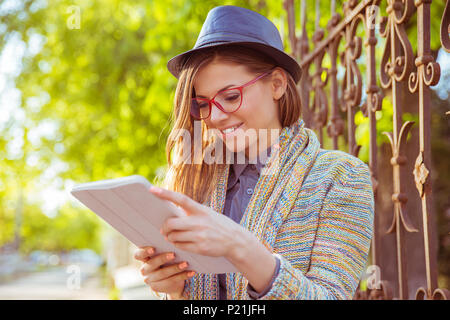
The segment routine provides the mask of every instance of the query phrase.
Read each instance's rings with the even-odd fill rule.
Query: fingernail
[[[173,253],[168,253],[166,256],[168,260],[171,260],[175,258],[175,254]]]
[[[188,277],[191,277],[195,275],[195,271],[191,271],[187,273]]]
[[[162,192],[161,191],[161,189],[155,186],[151,186],[150,189],[150,191],[158,193]]]
[[[186,268],[188,266],[187,262],[183,262],[179,264],[179,268],[182,269]]]
[[[149,254],[153,254],[154,253],[154,249],[153,248],[149,248],[148,250],[147,248],[147,251]]]

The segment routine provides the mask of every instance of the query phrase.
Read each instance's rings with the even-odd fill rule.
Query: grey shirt
[[[239,224],[250,200],[257,182],[259,178],[261,171],[264,167],[266,160],[263,156],[257,157],[256,161],[249,162],[248,158],[237,158],[236,152],[234,155],[234,160],[230,166],[224,210],[224,214]],[[249,284],[248,289],[249,296],[254,299],[258,299],[267,293],[271,288],[274,280],[278,274],[280,266],[280,262],[278,258],[276,258],[276,269],[270,282],[265,289],[258,293]],[[219,274],[219,299],[223,300],[226,299],[226,274]],[[267,150],[267,155],[270,156],[271,149],[270,146]],[[237,159],[246,161],[244,163],[238,163]]]

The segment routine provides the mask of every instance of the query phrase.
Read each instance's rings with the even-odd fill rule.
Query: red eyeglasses
[[[222,112],[227,113],[232,113],[237,111],[240,107],[242,103],[243,97],[243,88],[249,86],[270,73],[274,70],[271,70],[246,83],[242,86],[230,88],[217,92],[215,96],[211,99],[193,97],[191,105],[190,112],[193,117],[200,120],[203,119],[207,119],[211,113],[212,103],[214,103]]]

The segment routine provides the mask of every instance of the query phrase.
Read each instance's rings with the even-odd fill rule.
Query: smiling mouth
[[[225,135],[226,135],[230,134],[234,132],[244,124],[242,123],[240,124],[230,128],[224,129],[226,130],[221,130],[221,132]]]

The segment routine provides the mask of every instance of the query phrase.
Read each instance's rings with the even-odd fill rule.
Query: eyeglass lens
[[[219,109],[221,108],[226,112],[232,112],[236,111],[239,107],[241,103],[242,97],[241,93],[239,89],[231,89],[220,92],[214,99],[214,102],[218,105]],[[202,119],[209,117],[210,110],[208,102],[206,99],[194,98],[193,97],[191,107],[191,113],[194,117]]]

